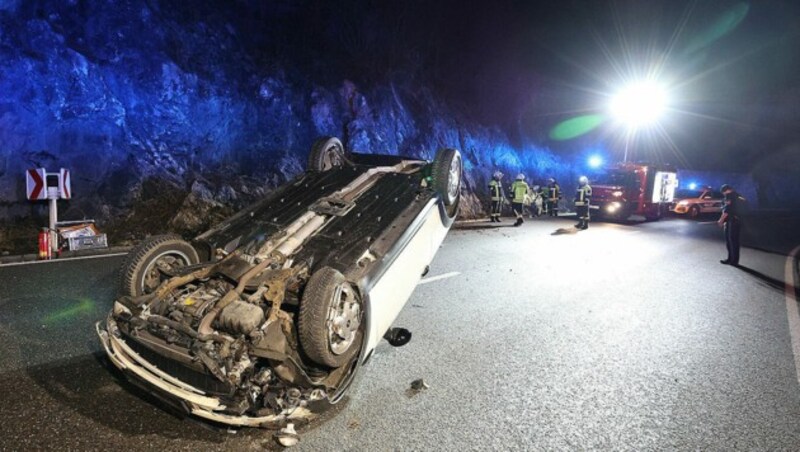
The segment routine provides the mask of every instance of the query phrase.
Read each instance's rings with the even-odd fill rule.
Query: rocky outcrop
[[[385,77],[360,80],[343,75],[348,64],[338,54],[289,42],[279,42],[281,33],[300,12],[290,3],[264,7],[261,2],[191,6],[176,1],[134,0],[99,2],[35,0],[27,1],[0,1],[0,60],[5,63],[0,75],[0,221],[8,232],[21,220],[45,225],[46,206],[26,201],[23,172],[30,167],[68,168],[72,171],[74,199],[60,202],[61,219],[95,218],[115,243],[169,230],[192,236],[301,172],[311,144],[320,135],[337,135],[355,152],[379,152],[431,158],[439,147],[461,148],[465,158],[465,196],[461,214],[468,218],[483,215],[483,195],[491,172],[498,168],[510,175],[522,170],[531,178],[574,178],[574,172],[559,156],[532,144],[513,144],[499,128],[482,126],[444,102],[424,79],[405,77],[403,72],[390,72]],[[275,27],[275,31],[260,22],[248,22],[248,11]],[[6,239],[0,249],[22,251]]]

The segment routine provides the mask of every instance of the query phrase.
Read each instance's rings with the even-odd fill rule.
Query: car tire
[[[432,181],[433,189],[441,196],[447,211],[448,216],[451,218],[455,217],[458,209],[461,187],[463,164],[460,152],[456,149],[446,148],[438,151],[432,165]]]
[[[700,214],[700,210],[699,206],[695,205],[692,205],[689,210],[689,214],[690,218],[695,219],[699,218]]]
[[[125,260],[120,271],[120,295],[138,296],[150,293],[157,288],[162,279],[160,275],[159,267],[164,266],[172,270],[185,266],[199,264],[199,256],[194,247],[177,235],[157,235],[144,240],[130,251]]]
[[[323,267],[313,273],[305,287],[302,297],[298,317],[298,335],[302,349],[307,357],[316,364],[336,368],[346,365],[360,349],[363,338],[362,317],[363,310],[360,297],[354,286],[348,282],[340,272],[330,267]]]
[[[318,139],[312,146],[309,156],[308,169],[314,171],[322,172],[341,167],[345,164],[346,158],[344,147],[338,138],[325,136]]]

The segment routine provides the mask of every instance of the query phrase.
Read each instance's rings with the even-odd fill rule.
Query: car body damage
[[[328,139],[312,151],[310,170],[261,201],[192,241],[187,252],[186,243],[172,237],[159,239],[131,256],[123,271],[123,295],[116,300],[107,320],[96,328],[110,361],[135,383],[185,412],[218,423],[240,426],[278,426],[294,419],[313,418],[317,405],[337,402],[345,392],[357,371],[388,331],[438,249],[454,220],[460,195],[461,160],[457,150],[443,149],[432,163],[389,156],[346,155],[337,140]],[[182,265],[164,265],[163,257],[177,248],[185,256],[196,250],[199,263],[188,260]]]

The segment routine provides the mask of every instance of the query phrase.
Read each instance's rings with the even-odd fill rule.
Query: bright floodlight
[[[602,158],[599,156],[594,155],[596,156],[591,156],[588,161],[589,166],[592,168],[597,168],[601,166],[603,162]]]
[[[658,119],[666,105],[666,94],[663,88],[657,84],[653,82],[646,81],[630,85],[622,90],[612,99],[611,106],[611,112],[616,118],[626,124],[630,127],[634,128],[648,124]]]
[[[689,189],[694,190],[697,188],[697,184],[693,182],[689,184]]]

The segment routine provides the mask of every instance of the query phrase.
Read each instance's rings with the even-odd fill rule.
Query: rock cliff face
[[[431,159],[438,147],[457,147],[464,153],[466,174],[464,217],[480,216],[484,208],[480,200],[491,172],[499,168],[511,176],[522,170],[529,178],[574,177],[573,170],[549,150],[512,142],[500,129],[477,124],[464,112],[448,104],[425,78],[421,62],[389,65],[384,74],[363,76],[352,68],[353,51],[364,37],[361,27],[337,29],[321,17],[313,17],[314,4],[302,2],[184,2],[164,0],[83,1],[77,0],[0,0],[0,189],[0,250],[24,251],[34,246],[35,225],[45,225],[45,204],[26,202],[23,172],[27,168],[44,167],[53,172],[61,166],[72,170],[74,199],[60,202],[61,219],[96,218],[116,243],[170,230],[192,236],[303,171],[310,144],[320,135],[338,135],[355,152],[391,153]]]

